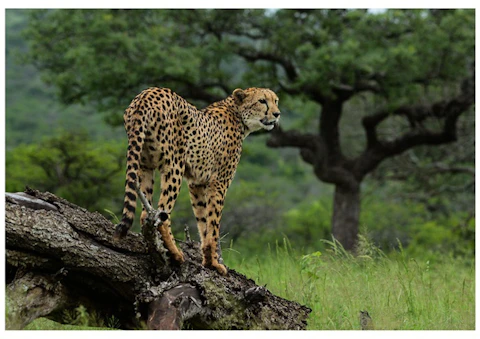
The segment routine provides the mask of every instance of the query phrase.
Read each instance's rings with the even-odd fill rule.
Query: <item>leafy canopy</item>
[[[306,96],[311,100],[318,101],[320,96],[332,95],[337,88],[350,88],[356,93],[370,91],[388,100],[389,104],[394,106],[424,97],[426,87],[456,84],[468,71],[466,65],[474,60],[474,10],[388,10],[381,14],[359,10],[90,10],[35,10],[31,12],[30,25],[24,36],[30,41],[29,60],[44,72],[45,80],[55,85],[62,101],[68,103],[93,102],[101,112],[116,113],[116,118],[110,115],[110,123],[121,124],[118,112],[124,109],[133,96],[147,86],[168,86],[190,99],[205,103],[228,95],[235,87],[258,86],[270,87],[294,95]]]

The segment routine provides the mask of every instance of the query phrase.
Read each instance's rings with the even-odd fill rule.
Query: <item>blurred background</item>
[[[441,255],[474,259],[475,217],[474,125],[475,10],[53,10],[6,10],[6,192],[23,191],[26,185],[36,189],[49,191],[88,209],[102,213],[111,220],[121,216],[124,195],[126,138],[123,126],[123,112],[135,95],[149,86],[169,87],[199,108],[226,97],[236,88],[269,87],[278,93],[282,113],[281,130],[249,136],[244,143],[243,157],[228,193],[222,221],[222,245],[252,256],[266,251],[270,244],[287,241],[299,253],[322,251],[333,235],[349,250],[364,238],[386,253],[402,246],[405,252],[427,258]],[[181,238],[186,224],[197,239],[195,221],[189,202],[188,189],[183,187],[172,216],[174,233]],[[133,230],[139,231],[138,216]]]

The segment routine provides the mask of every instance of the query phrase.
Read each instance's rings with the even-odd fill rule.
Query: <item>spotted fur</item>
[[[170,227],[171,223],[170,215],[180,190],[183,177],[187,180],[192,205],[200,235],[204,266],[215,269],[224,276],[227,272],[226,267],[219,263],[216,250],[220,232],[220,224],[226,192],[234,176],[240,157],[244,138],[250,133],[260,129],[272,130],[279,119],[278,98],[272,90],[260,88],[237,89],[228,98],[210,105],[203,110],[199,110],[168,88],[149,88],[137,95],[126,110],[124,116],[125,127],[128,138],[127,164],[124,206],[122,219],[115,232],[116,239],[125,237],[134,220],[137,196],[135,186],[138,179],[141,190],[151,204],[152,199],[155,169],[160,172],[161,182],[161,192],[158,205],[162,222],[159,228],[164,244],[174,259],[180,263],[184,261],[183,255],[176,246]],[[142,225],[147,215],[144,208],[141,217]]]

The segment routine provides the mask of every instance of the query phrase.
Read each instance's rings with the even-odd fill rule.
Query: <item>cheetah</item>
[[[218,262],[217,246],[220,233],[220,225],[226,192],[234,177],[241,154],[243,141],[250,133],[262,129],[270,131],[278,124],[281,115],[278,105],[279,98],[272,90],[264,88],[235,89],[230,96],[203,109],[199,110],[170,89],[153,87],[143,91],[135,97],[125,112],[124,117],[125,128],[128,138],[126,178],[123,214],[121,222],[117,225],[114,236],[117,240],[125,237],[133,222],[135,215],[137,194],[135,189],[137,180],[142,191],[151,204],[152,199],[155,169],[159,171],[161,179],[160,185],[161,191],[158,206],[161,224],[158,228],[165,246],[173,259],[180,263],[184,262],[183,253],[178,249],[172,236],[170,215],[180,191],[182,179],[187,179],[191,203],[199,231],[204,266],[216,270],[223,275],[227,274],[227,268]],[[143,226],[147,214],[144,208],[140,217]]]

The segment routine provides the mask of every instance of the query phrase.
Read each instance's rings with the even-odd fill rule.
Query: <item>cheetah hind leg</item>
[[[158,203],[159,215],[159,224],[157,228],[161,235],[165,246],[175,261],[181,263],[185,262],[183,254],[177,247],[171,231],[171,211],[173,208],[181,187],[182,179],[181,171],[175,166],[165,172],[161,171],[161,184],[162,192]]]
[[[209,204],[207,204],[207,220],[206,235],[202,242],[203,261],[203,265],[217,270],[222,275],[227,275],[229,270],[220,262],[219,247],[220,224],[224,201],[224,197],[226,192],[226,188],[221,186],[215,187],[215,188],[208,198]]]
[[[161,235],[163,243],[167,249],[170,253],[173,259],[179,263],[183,263],[185,260],[182,252],[176,247],[175,241],[171,232],[170,221],[170,215],[165,211],[159,211],[159,219],[156,224],[157,228]]]
[[[141,166],[139,170],[140,191],[143,193],[148,202],[151,207],[152,205],[152,199],[154,179],[154,170],[146,168],[144,168]],[[145,221],[148,214],[145,205],[143,207],[140,220],[142,227],[145,223]]]
[[[198,185],[191,183],[189,186],[189,190],[192,208],[196,219],[200,237],[203,256],[203,266],[215,269],[221,274],[226,276],[227,271],[223,263],[223,259],[221,256],[221,250],[220,243],[218,240],[215,245],[210,244],[212,236],[209,237],[207,222],[208,216],[207,206],[206,187],[205,185]],[[212,253],[212,246],[216,246],[213,250],[215,254]],[[213,211],[211,211],[210,216],[213,216]]]

